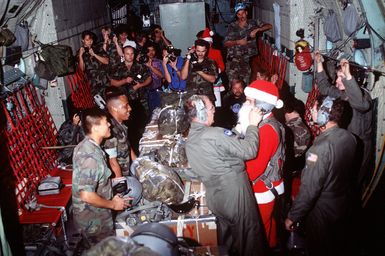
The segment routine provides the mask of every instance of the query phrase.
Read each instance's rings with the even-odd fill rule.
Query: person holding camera
[[[250,58],[258,54],[257,45],[255,41],[257,34],[273,28],[271,24],[264,24],[258,20],[248,20],[247,15],[248,15],[246,3],[238,3],[234,8],[237,20],[228,26],[227,34],[224,40],[224,45],[227,49],[227,57],[226,68],[229,81],[233,80],[235,78],[243,79],[246,84],[249,83],[251,72],[250,63]]]
[[[163,73],[164,73],[161,60],[156,58],[156,46],[152,42],[148,42],[148,43],[144,45],[144,51],[146,59],[144,59],[146,65],[149,69],[151,73],[152,78],[152,82],[148,88],[148,95],[149,113],[151,114],[155,108],[160,107],[161,104],[160,99],[160,95],[157,90],[162,86]]]
[[[135,49],[131,46],[127,46],[123,48],[124,58],[124,62],[120,64],[115,72],[110,77],[111,85],[117,87],[123,87],[127,91],[128,95],[131,100],[140,100],[141,102],[146,101],[146,97],[143,97],[143,88],[149,85],[152,81],[151,73],[147,66],[136,61],[136,54]]]
[[[163,54],[163,60],[162,65],[164,72],[164,77],[168,84],[168,88],[172,91],[185,91],[186,87],[186,80],[181,79],[181,72],[183,65],[184,62],[183,57],[179,56],[174,56],[176,55],[172,52],[168,52],[170,51],[168,47],[162,50]]]
[[[103,44],[102,45],[103,50],[106,52],[109,58],[109,71],[110,73],[112,69],[113,71],[121,61],[121,56],[123,56],[122,46],[119,43],[118,37],[114,34],[109,26],[104,26],[102,29]]]
[[[141,31],[137,33],[135,38],[136,46],[136,50],[139,52],[141,52],[146,43],[149,41],[147,32],[143,31]]]
[[[166,48],[168,45],[172,45],[171,41],[165,36],[165,34],[160,25],[154,24],[151,29],[151,31],[150,40],[155,44],[157,53],[157,57],[158,59],[162,59],[162,49]]]
[[[210,46],[207,56],[211,59],[214,60],[218,68],[218,72],[219,74],[214,84],[214,92],[216,99],[215,103],[216,107],[221,107],[222,105],[222,101],[221,92],[225,91],[225,86],[224,88],[223,82],[226,78],[224,76],[225,66],[222,55],[221,51],[217,49],[213,48],[213,38],[214,32],[209,30],[209,28],[204,28],[206,29],[201,31],[196,34],[198,39],[202,39],[208,42]]]
[[[187,56],[181,72],[181,79],[186,79],[187,85],[187,93],[190,94],[207,95],[212,102],[216,100],[213,89],[213,84],[216,80],[218,73],[218,69],[214,61],[208,58],[207,55],[210,46],[208,42],[202,39],[199,39],[195,41],[194,47],[191,48]]]
[[[109,80],[107,75],[107,67],[109,60],[107,55],[102,48],[94,46],[94,42],[95,34],[87,30],[82,32],[81,39],[82,37],[82,46],[78,52],[78,65],[79,69],[85,73],[91,84],[91,91],[94,96],[97,94],[103,95],[105,87],[109,84]]]

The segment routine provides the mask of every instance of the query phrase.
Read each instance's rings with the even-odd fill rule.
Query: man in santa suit
[[[195,36],[199,39],[202,39],[206,41],[210,44],[210,46],[207,57],[215,62],[218,68],[218,72],[219,74],[223,73],[225,69],[225,66],[221,52],[221,51],[212,47],[213,42],[213,38],[214,32],[209,30],[209,28],[204,28],[206,29],[201,31]],[[221,75],[219,75],[217,79],[214,84],[214,93],[216,98],[215,105],[217,107],[221,107],[222,103],[221,102],[221,95],[220,93],[225,90],[224,85],[223,87],[222,82]]]
[[[272,112],[273,108],[281,108],[283,103],[278,97],[278,89],[274,84],[268,81],[260,80],[256,80],[247,87],[245,89],[246,100],[239,112],[239,124],[236,128],[239,132],[243,133],[248,124],[247,117],[251,109],[255,106],[263,111],[264,115],[263,119],[259,125],[260,131],[260,142],[257,157],[246,162],[246,170],[253,187],[254,192],[264,225],[269,244],[272,248],[277,246],[277,239],[276,224],[273,215],[273,210],[277,197],[284,193],[284,187],[282,175],[282,167],[285,156],[284,139],[284,126],[277,121]]]

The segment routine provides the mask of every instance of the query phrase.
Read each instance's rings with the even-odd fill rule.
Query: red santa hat
[[[212,43],[213,42],[213,38],[212,37],[214,34],[214,32],[209,30],[209,28],[205,28],[205,29],[202,34],[201,39],[202,39],[210,43]]]
[[[263,80],[255,80],[257,81],[253,81],[250,85],[245,88],[244,92],[246,96],[263,102],[271,104],[275,106],[275,108],[280,108],[283,106],[283,102],[279,98],[278,88],[271,82]]]

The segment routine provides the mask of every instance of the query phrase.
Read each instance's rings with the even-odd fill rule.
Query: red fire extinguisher
[[[301,39],[295,43],[295,51],[294,62],[297,68],[301,71],[307,71],[312,67],[313,61],[311,54],[311,51],[309,43],[305,40]]]

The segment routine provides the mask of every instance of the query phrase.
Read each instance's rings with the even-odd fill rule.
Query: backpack
[[[329,41],[333,43],[340,41],[342,38],[342,37],[338,23],[338,21],[336,15],[334,11],[330,9],[328,13],[328,15],[325,20],[324,27],[324,32],[327,39]]]
[[[0,46],[10,46],[16,39],[15,35],[6,27],[2,27],[0,30]]]
[[[54,72],[57,76],[64,76],[76,72],[75,63],[75,59],[72,53],[72,47],[65,45],[42,45],[41,55],[44,59],[51,67]]]
[[[37,55],[37,59],[35,68],[34,69],[35,73],[41,78],[45,79],[49,81],[53,80],[56,76],[56,74],[52,67],[48,62],[41,60],[39,55]]]
[[[360,19],[356,9],[353,4],[348,4],[346,8],[344,9],[343,13],[343,17],[344,31],[347,36],[351,36],[358,28],[360,24]]]

